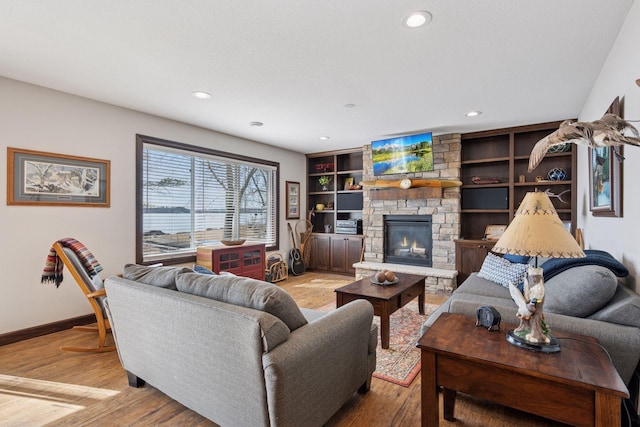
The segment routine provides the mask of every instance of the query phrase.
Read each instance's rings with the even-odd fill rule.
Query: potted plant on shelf
[[[324,176],[321,176],[318,181],[321,186],[323,191],[328,191],[328,186],[331,180],[331,177],[322,175]]]

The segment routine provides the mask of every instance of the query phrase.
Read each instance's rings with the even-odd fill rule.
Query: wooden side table
[[[419,313],[424,315],[425,291],[425,282],[426,276],[397,273],[398,283],[387,286],[383,286],[371,283],[369,276],[360,280],[339,288],[335,290],[336,294],[336,306],[339,307],[357,299],[366,299],[374,306],[374,315],[380,316],[380,326],[381,346],[384,350],[389,348],[390,327],[389,325],[390,321],[389,316],[412,300],[417,296],[418,297]]]
[[[542,353],[527,351],[509,344],[506,340],[506,332],[516,326],[503,323],[500,331],[490,332],[485,328],[475,326],[475,319],[457,314],[443,313],[420,339],[417,346],[421,348],[421,390],[422,426],[437,426],[439,422],[439,408],[438,393],[439,387],[443,387],[444,419],[453,421],[456,392],[460,391],[527,412],[576,426],[620,426],[621,400],[628,396],[628,391],[604,350],[599,345],[596,338],[554,331],[554,337],[560,341],[562,351],[555,353]]]

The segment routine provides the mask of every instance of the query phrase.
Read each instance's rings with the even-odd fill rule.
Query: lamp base
[[[550,337],[550,343],[536,343],[528,341],[516,335],[513,330],[509,330],[506,337],[508,342],[514,345],[528,350],[546,353],[554,353],[560,351],[560,346],[558,342],[554,337]]]

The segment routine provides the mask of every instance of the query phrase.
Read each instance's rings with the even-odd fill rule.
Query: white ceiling
[[[283,0],[0,0],[0,75],[73,94],[306,153],[362,146],[376,139],[428,130],[437,134],[480,130],[577,117],[634,0]],[[402,25],[402,17],[415,10],[427,10],[434,16],[430,26],[412,30]],[[210,100],[198,100],[190,94],[197,89],[213,94]],[[468,118],[463,114],[471,110],[482,110],[480,117]],[[249,127],[251,121],[264,122],[262,127]],[[332,139],[319,141],[325,135]]]

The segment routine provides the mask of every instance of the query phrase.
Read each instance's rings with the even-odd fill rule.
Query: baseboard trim
[[[96,319],[94,314],[90,314],[54,322],[29,328],[24,329],[3,334],[0,334],[0,346],[9,344],[61,331],[69,329],[74,326],[95,323]]]

